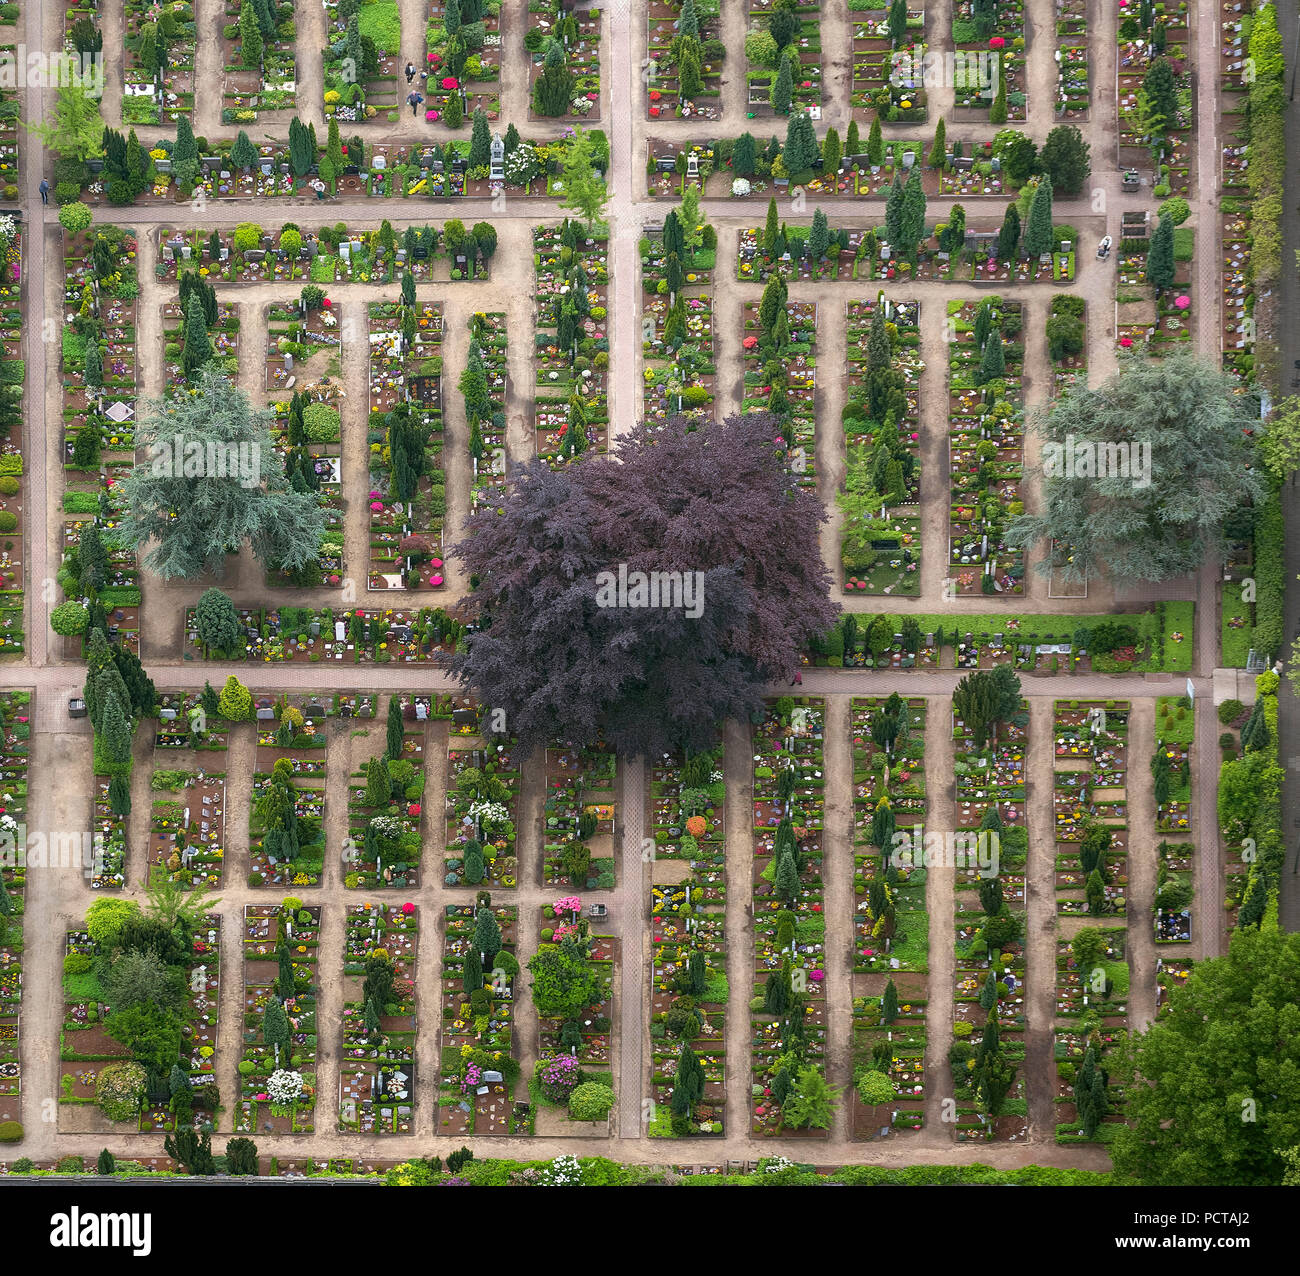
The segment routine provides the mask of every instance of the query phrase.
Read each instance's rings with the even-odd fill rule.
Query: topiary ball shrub
[[[16,1143],[24,1137],[24,1131],[22,1123],[15,1121],[0,1122],[0,1143]]]
[[[114,1121],[128,1120],[138,1115],[146,1090],[147,1074],[143,1065],[132,1060],[103,1065],[96,1076],[96,1103],[105,1116]]]

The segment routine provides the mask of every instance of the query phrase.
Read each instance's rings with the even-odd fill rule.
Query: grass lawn
[[[373,3],[363,5],[358,14],[360,35],[372,38],[380,56],[397,54],[400,50],[401,24],[397,0],[373,0]]]
[[[1253,642],[1253,604],[1241,602],[1241,586],[1236,582],[1224,582],[1220,584],[1221,597],[1220,613],[1221,621],[1221,666],[1227,668],[1244,668]],[[1248,623],[1234,627],[1228,622],[1243,619]]]
[[[1171,696],[1157,697],[1155,728],[1158,738],[1170,744],[1192,744],[1194,736],[1194,710],[1183,708],[1183,717],[1179,717],[1181,697]],[[1166,717],[1166,707],[1170,716]]]

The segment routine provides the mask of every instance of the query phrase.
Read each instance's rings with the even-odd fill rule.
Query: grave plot
[[[188,1124],[213,1132],[220,1108],[219,1087],[212,1069],[218,1030],[220,954],[220,919],[214,915],[202,915],[186,946],[161,956],[185,994],[166,1007],[152,1002],[154,1023],[179,1031],[180,1050],[173,1066],[165,1070],[162,1085],[149,1085],[145,1066],[135,1058],[128,1044],[138,1039],[152,1057],[148,1042],[131,1027],[145,1003],[109,1005],[108,990],[96,972],[94,957],[106,951],[85,928],[67,931],[63,964],[63,1016],[59,1125],[62,1133],[124,1134],[165,1132]],[[89,911],[86,924],[98,931],[99,919]],[[188,1084],[174,1079],[178,1069]]]
[[[936,170],[927,166],[927,171],[922,174],[927,196],[931,194],[931,186],[937,195],[967,198],[991,197],[1013,195],[1021,188],[1021,184],[1012,181],[1002,166],[1001,155],[995,156],[993,140],[981,142],[973,140],[964,143],[957,139],[946,152],[942,167]]]
[[[718,3],[684,5],[680,0],[648,0],[646,11],[649,72],[646,78],[647,116],[653,118],[676,116],[683,118],[718,119],[721,114],[720,92],[721,76],[726,50],[720,38],[721,26]],[[684,39],[674,55],[674,47],[679,37]]]
[[[1159,250],[1158,219],[1148,211],[1123,213],[1116,277],[1116,334],[1120,349],[1140,348],[1147,356],[1158,357],[1186,348],[1191,339],[1194,230],[1184,226],[1173,228],[1172,260]],[[1244,267],[1248,249],[1225,247],[1225,277]],[[1164,287],[1156,287],[1163,278]]]
[[[799,486],[815,489],[817,483],[816,462],[816,341],[817,303],[786,300],[785,284],[778,278],[770,284],[761,303],[747,302],[743,305],[744,393],[741,406],[743,412],[767,409],[781,419],[780,433],[785,445],[788,464]]]
[[[1021,332],[1021,303],[992,296],[980,302],[949,300],[947,306],[952,339],[949,343],[949,406],[951,497],[949,537],[949,584],[956,595],[969,596],[981,593],[1023,593],[1024,554],[1001,541],[1011,515],[1020,511],[1023,468],[1022,345],[1018,339]]]
[[[1224,196],[1220,206],[1220,240],[1224,264],[1221,274],[1222,297],[1221,324],[1221,347],[1225,366],[1247,379],[1252,371],[1256,329],[1253,317],[1255,293],[1250,281],[1251,235],[1251,203]]]
[[[1056,19],[1058,82],[1056,110],[1056,119],[1061,122],[1078,123],[1089,119],[1090,103],[1090,74],[1088,60],[1087,8],[1086,0],[1062,0]]]
[[[926,1023],[928,1000],[928,915],[925,898],[926,864],[924,838],[927,806],[924,761],[927,702],[923,697],[853,698],[850,725],[853,760],[854,847],[853,1062],[852,1137],[868,1139],[890,1128],[900,1131],[919,1129],[924,1123]]]
[[[4,356],[0,363],[0,534],[0,654],[16,653],[24,650],[23,607],[25,549],[23,512],[27,488],[24,459],[23,408],[25,368],[22,346],[23,322],[21,303],[22,236],[17,222],[9,216],[0,216],[0,329],[0,341]]]
[[[490,121],[498,120],[500,113],[500,96],[497,87],[500,71],[503,13],[490,13],[483,0],[461,0],[458,17],[452,18],[456,29],[449,31],[446,0],[429,0],[426,21],[426,60],[422,70],[428,73],[418,81],[425,100],[423,107],[426,119],[447,121],[448,105],[454,94],[459,100],[463,120],[468,123],[475,109],[483,109]],[[403,80],[398,85],[403,98],[408,91]]]
[[[541,1136],[587,1133],[608,1134],[607,1119],[615,1099],[611,1062],[615,972],[621,946],[618,937],[594,933],[592,922],[583,917],[580,897],[564,896],[543,907],[539,949],[527,966],[534,976],[532,994],[538,1016],[539,1056],[529,1088],[534,1114],[534,1132]]]
[[[295,571],[283,570],[268,572],[268,584],[340,587],[343,581],[344,503],[342,492],[341,419],[342,386],[338,353],[338,317],[328,299],[309,292],[309,285],[299,306],[291,309],[273,303],[267,313],[268,335],[265,382],[269,393],[290,392],[291,398],[270,400],[275,414],[271,424],[277,463],[291,483],[297,474],[320,497],[326,520],[316,558]],[[313,309],[307,303],[317,299],[321,303]]]
[[[1045,335],[1053,370],[1053,394],[1060,395],[1069,387],[1086,379],[1087,357],[1086,301],[1081,297],[1070,295],[1053,296],[1045,326]]]
[[[851,115],[861,123],[869,123],[879,116],[884,121],[908,123],[925,121],[928,117],[925,68],[928,49],[924,39],[926,21],[925,8],[906,6],[904,23],[891,30],[889,5],[876,9],[852,10],[852,76],[850,88]]]
[[[136,389],[135,360],[137,311],[136,240],[134,233],[113,226],[98,226],[74,236],[64,233],[64,278],[62,357],[64,456],[74,467],[97,472],[104,457],[133,464],[135,447],[134,426]]]
[[[822,644],[828,654],[814,657],[814,663],[830,662],[832,648],[841,661],[840,667],[912,669],[938,669],[944,635],[940,626],[929,632],[922,631],[921,622],[932,623],[938,618],[908,616],[896,618],[884,613],[873,615],[869,625],[858,626],[861,613],[845,612]],[[844,653],[838,656],[841,644]]]
[[[755,965],[751,1027],[753,1097],[751,1101],[750,1134],[763,1137],[828,1137],[834,1100],[825,1080],[826,1007],[825,920],[823,909],[824,699],[800,696],[766,703],[764,721],[754,731],[754,849],[752,885],[754,901]]]
[[[1020,1140],[1027,1132],[1027,1107],[1018,1066],[1023,1060],[1025,957],[1025,869],[1027,852],[1025,755],[1027,744],[1027,704],[1022,699],[1019,714],[983,743],[954,713],[956,834],[943,852],[956,869],[955,894],[954,1044],[949,1055],[954,1075],[967,1077],[967,1084],[958,1083],[955,1141],[977,1139]]]
[[[596,8],[565,11],[558,0],[550,0],[535,11],[529,4],[528,25],[523,37],[523,43],[530,56],[530,101],[528,119],[532,121],[548,118],[584,119],[593,122],[600,119],[600,64],[601,10]]]
[[[226,777],[224,772],[156,768],[151,779],[152,805],[147,869],[148,881],[159,871],[172,880],[186,884],[216,887],[221,883],[225,854],[225,833]]]
[[[249,818],[250,873],[247,884],[309,887],[319,884],[326,849],[323,825],[326,793],[325,737],[309,722],[285,744],[286,734],[273,726],[274,712],[264,721],[259,708],[258,743],[252,803]],[[292,719],[281,706],[280,722],[294,732]]]
[[[238,1066],[240,1098],[235,1108],[233,1132],[247,1135],[313,1133],[315,1128],[318,976],[317,963],[322,909],[288,897],[280,904],[245,905],[243,927],[243,1056]]]
[[[210,716],[202,708],[202,695],[194,692],[161,692],[157,696],[158,718],[155,730],[154,775],[172,773],[182,775],[224,766],[226,760],[221,756],[228,748],[229,724],[217,715]],[[202,752],[217,755],[206,759],[199,757]]]
[[[991,123],[1000,126],[1008,121],[1021,122],[1027,119],[1024,0],[1000,0],[986,17],[977,15],[973,0],[962,0],[953,10],[951,32],[955,51],[954,70],[956,121],[963,122],[986,112]]]
[[[368,304],[368,381],[372,447],[370,455],[370,546],[367,578],[370,589],[434,590],[444,586],[442,550],[445,509],[445,472],[442,467],[442,304],[412,302]]]
[[[1158,954],[1155,966],[1155,977],[1156,1009],[1158,1018],[1167,1012],[1170,994],[1175,988],[1183,986],[1192,969],[1194,964],[1191,960],[1168,958]]]
[[[121,801],[110,795],[111,782],[109,776],[96,774],[92,778],[92,809],[93,849],[88,877],[92,889],[118,890],[125,886],[125,865],[127,853],[126,818]]]
[[[6,200],[17,200],[19,192],[19,126],[21,110],[16,91],[9,89],[0,89],[0,192]]]
[[[919,355],[919,302],[890,300],[881,295],[875,300],[846,301],[846,358],[847,400],[842,413],[847,451],[845,492],[836,498],[844,515],[840,549],[844,591],[877,594],[915,595],[920,592],[921,530],[920,510],[919,377],[925,366]]]
[[[822,86],[820,15],[819,0],[799,4],[794,14],[777,12],[771,0],[750,0],[747,9],[749,34],[746,39],[747,113],[763,118],[773,115],[786,116],[792,110],[812,109],[816,119],[823,99]],[[787,81],[789,86],[788,96],[782,92]],[[769,37],[755,41],[754,35]],[[784,67],[789,66],[788,80]]]
[[[614,846],[616,756],[608,750],[557,743],[545,749],[545,779],[543,884],[549,887],[569,886],[576,890],[613,890],[616,884],[617,859]]]
[[[715,175],[715,141],[676,142],[650,138],[647,142],[647,161],[646,194],[652,198],[683,199],[688,190],[694,189],[702,196],[708,187],[710,178]],[[729,160],[717,169],[719,179],[712,194],[720,197],[725,194],[740,198],[734,185],[736,179]],[[752,177],[743,179],[761,190],[766,188],[766,183]]]
[[[354,663],[423,662],[446,663],[464,626],[440,608],[374,610],[292,607],[274,609],[237,609],[244,634],[234,650],[227,652],[205,647],[199,637],[194,607],[185,609],[186,634],[182,650],[185,659],[236,660],[312,663],[324,659],[350,660]]]
[[[280,4],[274,10],[278,25],[274,31],[260,31],[260,53],[257,36],[253,34],[246,49],[240,19],[243,6],[240,0],[225,0],[224,21],[220,34],[223,71],[222,96],[222,125],[244,126],[256,121],[269,122],[268,116],[283,121],[296,103],[298,91],[294,50],[296,34],[293,11]]]
[[[408,1134],[412,1132],[416,1075],[415,1051],[419,1022],[415,976],[418,953],[418,908],[412,903],[393,905],[367,902],[346,907],[338,1122],[338,1132],[385,1135]]]
[[[419,888],[422,837],[422,813],[426,775],[424,767],[426,736],[424,720],[417,720],[415,703],[404,706],[401,695],[390,698],[387,748],[377,753],[373,737],[355,737],[351,740],[353,769],[349,786],[348,839],[343,851],[345,886],[350,889]]]
[[[866,237],[863,231],[831,230],[820,216],[809,226],[786,226],[783,232],[776,220],[774,198],[770,203],[766,228],[741,229],[739,237],[737,276],[743,282],[765,282],[775,274],[784,279],[837,281],[856,278],[856,269]]]
[[[141,592],[134,550],[118,545],[113,538],[113,518],[121,508],[120,487],[103,488],[102,495],[82,488],[65,490],[65,510],[70,506],[90,509],[103,503],[105,514],[99,518],[78,517],[65,512],[61,534],[63,556],[62,567],[68,585],[72,586],[75,602],[82,596],[80,579],[82,562],[90,561],[95,578],[103,581],[97,589],[95,602],[103,607],[108,638],[133,654],[138,654],[138,626]],[[63,650],[71,658],[81,657],[84,641],[82,634],[64,637]],[[114,465],[107,468],[104,478],[116,484],[131,467]]]
[[[165,392],[172,393],[184,390],[189,382],[185,364],[197,357],[194,352],[205,345],[210,352],[209,359],[193,364],[193,373],[206,364],[228,376],[238,375],[239,325],[238,307],[230,303],[214,302],[215,320],[204,323],[197,334],[188,333],[187,314],[179,301],[167,301],[160,307],[164,346]]]
[[[1266,144],[1251,145],[1252,131],[1262,135],[1271,117],[1262,110],[1253,117],[1247,114],[1251,99],[1269,93],[1270,85],[1255,75],[1249,47],[1274,28],[1275,18],[1257,26],[1253,13],[1228,10],[1223,13],[1219,46],[1220,65],[1218,86],[1220,133],[1228,144],[1221,147],[1218,171],[1219,201],[1219,238],[1223,256],[1221,325],[1224,366],[1250,381],[1254,366],[1255,323],[1253,318],[1256,295],[1250,265],[1253,208],[1261,195],[1255,191],[1271,162]]]
[[[468,320],[471,336],[466,368],[458,383],[470,432],[468,447],[472,469],[470,513],[500,502],[505,496],[505,475],[507,467],[505,410],[507,391],[508,344],[505,312],[477,312]]]
[[[341,16],[339,5],[331,0],[323,0],[325,6],[327,47],[322,51],[324,70],[324,108],[327,119],[333,118],[341,122],[370,120],[383,111],[390,122],[396,119],[400,98],[405,96],[398,86],[403,83],[400,60],[401,34],[400,7],[396,0],[377,0],[359,8],[356,25]],[[369,37],[370,44],[363,43],[362,37]]]
[[[712,420],[716,385],[713,352],[713,307],[711,290],[716,240],[715,228],[702,222],[698,210],[698,190],[690,190],[680,213],[675,209],[666,217],[663,232],[650,234],[640,240],[642,276],[643,356],[643,404],[646,417],[663,419],[681,412],[700,420]]]
[[[1154,904],[1154,930],[1157,943],[1190,943],[1193,935],[1194,869],[1195,845],[1191,842],[1169,843],[1168,837],[1192,837],[1193,785],[1192,755],[1194,742],[1195,715],[1188,697],[1157,696],[1154,727],[1155,741],[1151,769],[1156,812],[1156,833],[1161,837]]]
[[[1055,865],[1058,915],[1122,915],[1126,912],[1128,840],[1126,794],[1129,701],[1062,701],[1055,701],[1054,741],[1055,755],[1053,806],[1057,843]]]
[[[530,1105],[512,1103],[513,1086],[521,1071],[514,1054],[513,1027],[519,983],[517,906],[492,906],[490,894],[480,890],[475,904],[446,905],[442,955],[442,1001],[437,1125],[439,1134],[509,1135],[531,1133]]]
[[[1187,196],[1190,190],[1192,157],[1195,147],[1196,118],[1190,72],[1186,57],[1190,42],[1185,6],[1174,12],[1150,10],[1148,24],[1145,12],[1130,13],[1123,2],[1118,5],[1116,88],[1119,123],[1119,168],[1137,167],[1150,172],[1153,162],[1160,167],[1152,191],[1158,197],[1176,194]],[[1147,116],[1143,116],[1139,95],[1145,90],[1148,102]]]
[[[608,407],[605,382],[609,361],[609,342],[605,330],[608,278],[608,240],[589,237],[579,223],[568,218],[558,227],[533,228],[534,260],[536,264],[534,319],[535,325],[533,419],[537,454],[555,469],[588,450],[606,451],[608,434]]]
[[[141,0],[124,0],[124,43],[126,52],[122,106],[122,120],[125,125],[143,124],[156,125],[190,117],[194,108],[195,89],[196,25],[192,2],[171,4],[162,12]]]
[[[1129,1026],[1127,1011],[1130,969],[1126,959],[1127,932],[1121,927],[1084,926],[1067,939],[1058,931],[1056,950],[1056,1018],[1054,1048],[1056,1074],[1053,1098],[1055,1141],[1059,1144],[1108,1143],[1122,1120],[1123,1091],[1109,1083],[1110,1050]]]
[[[31,693],[26,691],[0,691],[0,782],[5,792],[4,809],[0,814],[0,831],[11,854],[0,860],[0,1122],[21,1120],[21,1014],[25,908],[27,775],[30,744]]]
[[[652,986],[650,1013],[652,1106],[647,1137],[664,1138],[726,1133],[726,1019],[729,988],[726,971],[725,755],[721,744],[692,756],[657,759],[651,767],[647,819],[654,841],[650,911],[652,942]]]
[[[513,738],[476,731],[472,734],[451,736],[448,749],[446,779],[446,834],[444,858],[445,886],[488,886],[512,889],[517,885],[516,818],[521,779]],[[480,710],[464,710],[477,716]]]

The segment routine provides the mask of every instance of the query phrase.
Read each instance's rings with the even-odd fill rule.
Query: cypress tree
[[[1031,203],[1028,222],[1024,236],[1025,249],[1031,257],[1049,253],[1052,247],[1053,192],[1050,179],[1045,173],[1040,178]]]
[[[397,693],[390,697],[386,730],[387,755],[389,759],[398,760],[402,756],[404,740],[404,728],[401,699]]]
[[[792,106],[793,94],[793,82],[792,59],[788,52],[781,57],[779,69],[770,91],[770,104],[777,114],[788,114]]]

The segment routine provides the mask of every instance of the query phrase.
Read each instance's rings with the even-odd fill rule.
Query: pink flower
[[[989,44],[990,49],[1002,49],[1005,45],[1005,39],[1000,36],[990,37]]]
[[[436,587],[443,584],[443,576],[440,574],[435,574],[430,577],[430,585]]]
[[[402,904],[402,910],[403,914],[408,915],[412,914],[415,910],[415,906],[412,902],[407,902]]]
[[[458,88],[458,81],[456,77],[452,76],[447,76],[442,79],[441,83],[441,87],[446,90],[452,90]]]
[[[384,509],[382,503],[378,501],[372,501],[370,507],[373,512],[380,512]]]

